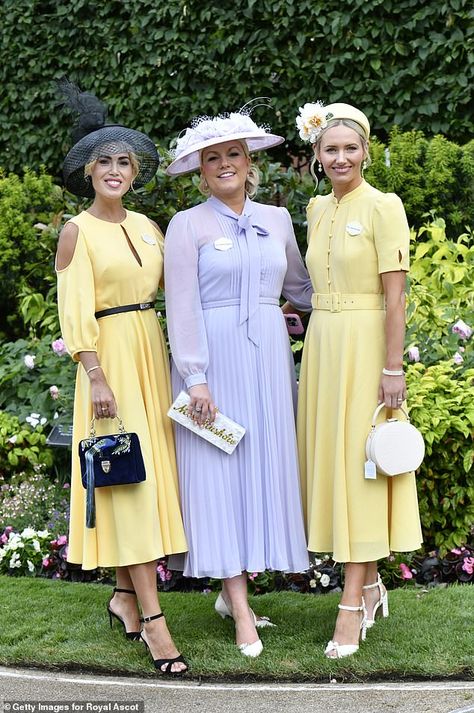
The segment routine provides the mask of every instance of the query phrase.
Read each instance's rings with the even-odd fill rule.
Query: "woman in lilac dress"
[[[184,572],[185,576],[222,578],[224,583],[215,608],[220,615],[234,617],[237,646],[245,656],[258,656],[263,648],[255,627],[271,625],[267,619],[255,617],[247,601],[247,574],[269,569],[295,573],[309,567],[300,493],[295,432],[295,383],[294,366],[280,300],[281,293],[296,306],[307,307],[312,288],[298,248],[287,209],[255,203],[248,197],[255,193],[259,175],[248,153],[280,144],[283,139],[256,125],[244,111],[197,120],[178,141],[174,160],[166,171],[173,176],[200,169],[202,191],[210,197],[204,203],[174,215],[165,238],[165,274],[168,327],[173,360],[172,381],[174,396],[186,389],[191,397],[190,412],[198,423],[214,419],[216,409],[244,426],[247,432],[232,455],[228,455],[180,425],[175,428],[182,508],[189,550],[185,557]]]

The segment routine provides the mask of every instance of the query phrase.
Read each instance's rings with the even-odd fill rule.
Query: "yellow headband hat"
[[[326,128],[329,121],[348,119],[354,121],[360,125],[364,132],[367,141],[370,135],[370,124],[365,114],[358,109],[348,104],[342,103],[335,103],[325,106],[319,101],[315,103],[306,103],[304,106],[299,108],[299,115],[296,119],[296,123],[299,131],[300,138],[311,143],[315,143],[320,133]]]

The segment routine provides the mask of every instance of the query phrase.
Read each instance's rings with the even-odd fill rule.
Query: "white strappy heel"
[[[327,658],[336,658],[338,659],[350,656],[356,653],[359,649],[359,643],[355,644],[347,644],[341,645],[337,642],[332,640],[328,642],[328,643],[324,652]],[[366,625],[367,621],[365,605],[362,599],[362,604],[357,607],[338,604],[338,608],[345,611],[358,612],[362,612],[362,618],[360,624],[360,638],[363,642],[366,637]]]
[[[374,604],[372,612],[372,618],[366,620],[366,628],[371,628],[375,623],[377,613],[380,609],[383,618],[387,618],[389,616],[388,593],[383,583],[379,573],[377,576],[377,582],[362,587],[363,590],[366,590],[378,588],[379,592],[379,600]]]
[[[229,606],[226,602],[221,593],[219,593],[214,606],[216,613],[220,615],[223,619],[227,617],[233,618],[232,612]],[[254,624],[257,629],[267,627],[275,627],[276,625],[270,621],[269,617],[261,616],[256,616],[252,609],[250,609],[252,615],[254,620]]]

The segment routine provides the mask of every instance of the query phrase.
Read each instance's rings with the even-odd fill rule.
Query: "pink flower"
[[[68,483],[64,483],[62,487],[64,488],[62,489],[70,489],[70,484]]]
[[[62,535],[57,538],[57,545],[60,547],[67,544],[67,537],[66,535]]]
[[[50,559],[47,557],[45,557],[42,561],[42,565],[44,568],[48,568],[50,564]]]
[[[419,350],[417,346],[414,346],[409,348],[408,352],[408,356],[409,360],[415,362],[419,362],[420,360],[420,355]]]
[[[458,555],[462,554],[461,553],[461,550],[458,548],[453,548],[451,551],[451,553]]]
[[[405,563],[401,563],[399,566],[402,574],[402,578],[407,580],[413,578],[413,574],[409,568]]]
[[[452,332],[459,335],[461,339],[465,340],[469,339],[472,335],[473,331],[471,327],[462,320],[460,319],[452,326]]]
[[[462,356],[459,352],[456,352],[453,357],[453,361],[458,365],[462,364],[464,360]]]
[[[7,526],[5,529],[5,533],[8,534],[13,531],[13,526]]]
[[[58,388],[56,385],[52,385],[49,389],[50,395],[54,400],[58,399],[60,393]]]
[[[65,344],[62,338],[53,341],[52,344],[52,348],[55,353],[59,356],[63,356],[63,355],[67,354],[67,349]]]
[[[466,557],[462,565],[462,569],[470,575],[474,574],[474,557]]]
[[[256,572],[252,573],[248,573],[248,579],[251,579],[249,580],[254,581],[258,574],[259,573]]]
[[[8,536],[6,534],[2,534],[0,538],[1,545],[2,544],[6,544],[8,541]]]

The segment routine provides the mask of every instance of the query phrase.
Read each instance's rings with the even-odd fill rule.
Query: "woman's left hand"
[[[407,395],[405,376],[391,376],[383,374],[379,385],[378,400],[379,404],[384,403],[386,407],[394,409],[399,408],[405,400]]]

